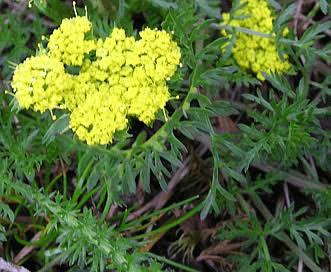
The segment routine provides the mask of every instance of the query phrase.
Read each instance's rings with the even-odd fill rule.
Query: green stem
[[[49,195],[51,191],[53,186],[63,175],[63,173],[61,173],[59,174],[55,177],[54,178],[46,187],[46,191],[47,191]]]
[[[77,184],[74,192],[72,197],[72,201],[75,203],[76,203],[79,196],[83,191],[83,184],[94,162],[94,160],[91,160],[88,164],[79,180],[78,184]]]
[[[111,192],[107,191],[107,200],[102,214],[99,220],[101,221],[99,222],[103,222],[105,219],[109,211],[110,207],[112,203],[112,197]]]
[[[62,258],[66,255],[66,253],[62,253],[62,254],[56,257],[50,262],[45,266],[36,272],[44,272],[51,271],[51,268],[60,262]]]
[[[184,271],[193,272],[199,272],[199,271],[185,266],[176,262],[170,260],[165,258],[149,252],[149,253],[146,254],[156,259],[161,262],[166,263],[173,266],[178,268]]]
[[[188,212],[183,216],[155,230],[148,233],[143,234],[132,237],[133,240],[142,239],[149,236],[152,236],[156,234],[165,232],[170,229],[185,221],[189,218],[191,217],[198,212],[203,208],[203,204],[201,203]]]
[[[285,180],[291,184],[297,187],[305,189],[310,189],[325,190],[329,188],[329,186],[327,185],[311,182],[313,181],[308,180],[306,176],[300,173],[293,170],[291,170],[288,172],[282,171],[270,165],[265,164],[261,161],[255,161],[251,166],[255,167],[258,169],[268,173],[270,172],[274,172],[276,173]]]
[[[307,17],[313,18],[314,17],[315,17],[320,8],[320,6],[319,2],[315,2],[315,5],[314,6],[308,14]]]
[[[163,141],[167,138],[168,134],[168,130],[173,126],[173,120],[179,120],[182,115],[182,112],[177,110],[165,124],[148,140],[142,145],[142,149],[146,149],[151,148],[160,152],[161,152],[164,150],[164,146],[162,145],[160,145],[160,139],[164,140]]]
[[[66,170],[64,169],[62,170],[63,174],[63,196],[65,202],[67,198],[67,181]]]
[[[142,224],[143,221],[147,221],[155,217],[159,217],[161,214],[165,214],[170,211],[192,202],[200,197],[197,195],[190,198],[177,203],[175,203],[161,210],[157,210],[149,214],[143,215],[133,221],[123,224],[119,229],[118,227],[119,232],[123,232],[135,228],[135,230],[142,230],[144,226]]]

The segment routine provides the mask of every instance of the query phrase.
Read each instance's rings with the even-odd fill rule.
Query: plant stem
[[[170,229],[183,222],[194,215],[196,213],[200,211],[203,207],[202,203],[201,203],[195,207],[191,210],[181,217],[173,221],[170,218],[170,223],[166,224],[159,228],[155,230],[148,233],[143,234],[132,237],[133,240],[135,240],[147,237],[155,234],[164,232]]]
[[[61,261],[61,260],[66,254],[67,253],[63,253],[61,254],[56,257],[50,262],[45,266],[36,272],[45,272],[50,271],[51,266],[52,267]]]
[[[199,272],[199,271],[185,266],[176,262],[170,260],[165,258],[149,252],[149,253],[146,254],[158,260],[159,261],[163,262],[178,268],[184,271],[193,272]]]

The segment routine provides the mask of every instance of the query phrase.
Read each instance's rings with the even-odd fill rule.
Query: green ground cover
[[[331,165],[330,120],[331,92],[331,7],[327,0],[92,0],[74,2],[67,0],[0,0],[0,245],[0,270],[16,271],[12,263],[31,271],[314,271],[331,271],[331,194],[330,179]]]

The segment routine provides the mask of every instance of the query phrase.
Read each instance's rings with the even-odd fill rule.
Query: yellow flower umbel
[[[159,31],[155,29],[154,30],[147,28],[140,32],[141,39],[137,43],[137,50],[139,53],[140,59],[143,65],[148,76],[155,82],[162,81],[165,79],[169,79],[175,72],[179,63],[181,55],[179,48],[176,43],[172,40],[171,35],[165,31]]]
[[[27,58],[24,62],[16,67],[11,84],[20,107],[28,109],[31,108],[36,111],[44,112],[48,109],[52,109],[60,104],[63,100],[63,92],[71,87],[70,76],[65,73],[64,66],[58,59],[52,58],[46,55],[41,55],[33,57]]]
[[[260,80],[265,80],[262,74],[262,70],[267,74],[280,73],[287,72],[291,67],[290,63],[287,61],[288,57],[286,54],[283,56],[284,60],[283,62],[278,54],[274,38],[264,37],[256,35],[252,35],[240,32],[235,46],[232,50],[233,56],[241,67],[252,70]],[[235,11],[234,16],[243,16],[248,17],[243,19],[231,19],[229,13],[223,13],[222,16],[225,24],[230,26],[246,28],[257,32],[261,32],[265,34],[272,34],[273,22],[274,17],[269,8],[266,0],[241,0],[240,3],[246,5],[242,8]],[[229,37],[231,36],[223,29],[222,34]]]
[[[105,39],[91,40],[86,37],[92,26],[86,17],[78,17],[63,20],[59,28],[51,35],[46,49],[41,50],[42,54],[28,59],[17,67],[14,74],[12,85],[21,108],[31,108],[43,112],[47,109],[51,109],[57,106],[70,112],[70,126],[79,138],[90,144],[106,144],[111,142],[115,132],[126,129],[129,116],[134,116],[149,125],[155,118],[157,112],[162,109],[170,98],[170,94],[166,82],[175,72],[180,61],[181,54],[178,46],[172,39],[171,35],[164,31],[146,29],[140,33],[141,39],[137,41],[132,37],[126,37],[124,29],[114,28],[110,36]],[[69,73],[67,68],[78,68],[75,73]]]
[[[128,110],[128,114],[136,116],[142,121],[147,124],[151,123],[155,118],[155,114],[165,106],[166,102],[171,98],[166,83],[175,72],[180,62],[180,50],[177,44],[172,39],[170,34],[165,31],[153,30],[147,28],[140,32],[141,39],[137,41],[134,50],[128,53],[126,64],[133,68],[132,77],[132,84],[124,96],[124,98],[129,106]],[[135,52],[137,57],[130,58]]]
[[[135,41],[133,37],[126,37],[124,29],[114,28],[110,36],[103,41],[99,39],[96,45],[96,60],[83,66],[83,71],[92,75],[95,81],[108,83],[110,94],[120,96],[126,106],[126,114],[130,116],[134,116],[149,125],[155,118],[156,113],[165,106],[170,97],[166,82],[175,72],[180,61],[181,54],[179,48],[168,33],[164,31],[152,30],[148,28],[140,32],[141,40]]]

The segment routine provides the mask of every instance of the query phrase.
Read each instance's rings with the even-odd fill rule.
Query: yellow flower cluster
[[[39,56],[27,58],[24,62],[16,67],[13,77],[12,84],[15,94],[21,108],[32,108],[33,110],[42,112],[55,107],[63,101],[63,92],[65,91],[64,82],[69,83],[70,81],[70,75],[66,74],[64,66],[59,60],[45,55],[41,55]]]
[[[79,138],[90,144],[106,144],[111,142],[115,132],[126,128],[129,116],[134,116],[149,125],[155,118],[156,113],[164,107],[170,96],[166,82],[175,72],[180,62],[181,54],[177,43],[173,41],[171,35],[165,31],[147,28],[139,33],[141,38],[137,41],[132,37],[126,37],[124,29],[114,28],[110,36],[105,39],[92,40],[87,37],[91,30],[92,25],[87,18],[78,16],[71,19],[64,19],[60,26],[50,37],[46,50],[42,50],[39,55],[26,59],[23,63],[18,65],[13,75],[12,86],[20,106],[42,112],[56,108],[67,109],[70,113],[70,126]],[[78,69],[77,73],[70,73],[70,68]]]
[[[255,73],[260,80],[265,80],[262,74],[262,70],[267,74],[287,72],[291,67],[290,63],[287,61],[288,56],[284,55],[284,61],[282,61],[278,54],[274,38],[272,37],[264,37],[256,35],[252,35],[240,32],[235,46],[232,50],[233,55],[239,65],[247,69],[251,69]],[[223,13],[222,16],[225,24],[235,27],[240,27],[267,34],[271,34],[272,32],[274,16],[269,8],[266,0],[241,0],[240,3],[245,5],[240,9],[235,11],[234,16],[242,17],[239,19],[231,19],[229,13]],[[222,34],[226,36],[232,36],[223,29]]]
[[[94,41],[85,39],[86,34],[91,30],[92,25],[86,17],[77,17],[69,19],[64,19],[61,24],[60,27],[53,32],[49,39],[48,48],[48,56],[56,58],[64,63],[64,64],[78,66],[82,65],[84,55],[91,51],[94,47]]]

